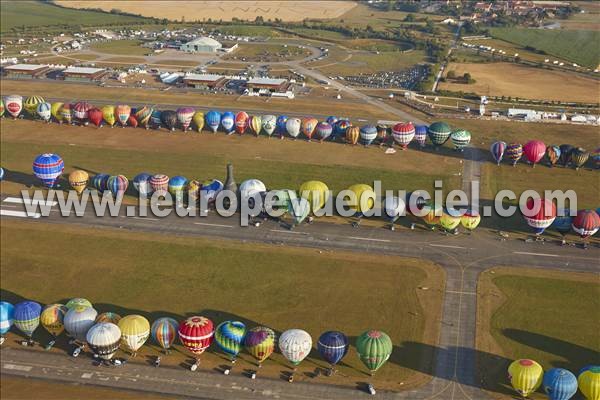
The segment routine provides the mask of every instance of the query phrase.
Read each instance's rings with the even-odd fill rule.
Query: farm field
[[[493,96],[509,96],[529,99],[554,100],[593,103],[598,103],[598,91],[600,87],[600,81],[564,72],[547,70],[510,63],[450,63],[446,71],[455,71],[457,76],[461,76],[466,72],[470,73],[476,83],[468,84],[444,82],[440,83],[440,90],[461,91]]]
[[[596,274],[513,268],[495,268],[481,274],[478,285],[477,340],[478,370],[483,387],[494,392],[494,397],[514,398],[514,393],[506,381],[506,369],[511,361],[518,358],[531,358],[539,362],[545,370],[555,367],[562,367],[576,373],[585,365],[598,362],[600,345],[597,333],[600,329],[600,320],[591,317],[600,306],[600,283]],[[540,389],[531,398],[536,400],[547,399]]]
[[[109,40],[111,41],[101,42],[95,43],[90,46],[91,50],[102,53],[112,54],[116,55],[135,56],[142,56],[152,51],[147,48],[141,47],[142,41],[136,40]]]
[[[80,8],[95,7],[107,11],[116,8],[128,13],[139,14],[146,17],[165,18],[180,21],[205,21],[210,19],[230,21],[234,18],[254,21],[257,16],[262,16],[265,20],[279,18],[284,21],[301,21],[307,18],[311,19],[330,18],[337,18],[355,6],[355,2],[319,1],[266,1],[262,0],[249,2],[241,1],[178,1],[178,6],[174,7],[171,1],[154,1],[152,7],[145,7],[134,2],[125,3],[120,1],[112,1],[100,0],[93,1],[67,0],[61,0],[56,3],[65,7]]]
[[[437,333],[444,279],[443,271],[427,261],[387,256],[313,250],[260,244],[245,244],[211,239],[171,237],[165,235],[140,233],[132,234],[115,230],[100,230],[41,223],[20,223],[2,220],[1,225],[3,263],[2,298],[13,303],[25,298],[48,304],[77,296],[90,299],[99,311],[112,311],[121,315],[140,314],[152,320],[160,316],[171,316],[179,320],[188,315],[204,315],[216,322],[231,319],[240,320],[249,326],[264,325],[272,327],[278,334],[292,327],[302,327],[315,338],[325,330],[342,329],[354,344],[355,337],[367,329],[376,327],[387,332],[396,346],[388,364],[378,372],[373,382],[382,388],[407,389],[428,380]],[[337,375],[319,382],[355,386],[356,380],[368,377],[352,346]],[[260,376],[275,378],[288,369],[281,354],[274,354],[261,368]],[[212,349],[202,355],[201,370],[209,370],[227,362],[223,354]],[[298,369],[297,380],[302,381],[318,366],[326,366],[314,352]],[[173,367],[191,358],[179,344],[176,350],[162,361]],[[157,347],[148,341],[133,361],[141,362],[157,354]],[[84,257],[73,257],[72,248],[77,248],[78,254],[112,254],[99,266]],[[237,374],[252,366],[249,355],[243,352],[236,363]],[[45,342],[48,338],[40,328],[33,338]],[[54,351],[61,352],[66,346],[65,340],[61,340]],[[11,334],[5,344],[14,345],[15,335]],[[31,242],[36,243],[36,252],[30,252]],[[428,286],[427,292],[418,290],[418,286]],[[55,255],[50,258],[43,256],[49,252]],[[423,344],[408,347],[405,343]]]
[[[366,28],[368,24],[375,30],[383,31],[398,27],[405,24],[404,19],[410,13],[399,11],[380,11],[370,7],[363,3],[361,3],[349,10],[338,19],[339,24],[354,27]],[[412,13],[415,19],[428,18],[434,21],[444,20],[444,16],[419,13]],[[422,24],[418,22],[413,22],[410,24]],[[330,22],[335,23],[336,21]]]

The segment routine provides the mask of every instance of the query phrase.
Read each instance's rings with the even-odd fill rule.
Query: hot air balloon
[[[528,142],[523,146],[523,153],[527,159],[533,166],[541,160],[544,156],[546,149],[546,147],[544,143],[538,140],[532,140]]]
[[[358,227],[361,219],[364,213],[372,209],[374,205],[375,193],[372,187],[366,184],[357,184],[349,186],[348,190],[354,194],[346,203],[349,209],[353,210],[355,212],[354,216],[358,219],[352,223],[353,227]]]
[[[80,195],[85,188],[89,180],[89,176],[87,172],[82,170],[77,170],[69,174],[69,183],[74,190]]]
[[[107,188],[107,183],[110,176],[106,174],[96,174],[92,179],[92,187],[94,187],[99,193],[103,193]]]
[[[546,156],[548,159],[549,163],[551,167],[555,165],[558,161],[560,157],[561,152],[559,146],[553,145],[551,145],[546,148]]]
[[[143,106],[135,112],[134,116],[137,121],[140,125],[146,129],[149,129],[151,117],[153,110],[152,108],[147,106]]]
[[[168,188],[169,193],[173,196],[177,198],[178,196],[182,197],[186,187],[187,187],[188,181],[186,177],[180,176],[174,176],[169,179]]]
[[[423,214],[422,218],[424,223],[433,231],[437,225],[439,225],[441,218],[443,214],[443,207],[433,204],[429,201],[425,201],[425,205],[429,207],[429,211]]]
[[[404,200],[394,196],[389,196],[384,199],[382,206],[383,212],[383,217],[390,222],[390,228],[393,232],[395,230],[394,223],[405,213],[406,207]]]
[[[202,204],[203,203],[206,202],[206,205],[210,205],[214,203],[219,193],[223,190],[224,186],[222,182],[216,179],[211,179],[201,182],[198,194]]]
[[[301,126],[301,120],[297,118],[292,117],[287,120],[286,125],[286,130],[290,137],[295,138],[293,139],[297,138],[300,132]]]
[[[190,125],[195,112],[195,110],[191,107],[182,107],[177,109],[176,114],[177,112],[177,119],[183,131],[187,131]]]
[[[596,400],[600,399],[600,366],[594,365],[584,367],[579,373],[578,378],[578,383],[579,389],[586,399],[591,400]]]
[[[179,325],[175,319],[167,317],[163,317],[154,321],[150,329],[153,340],[161,346],[164,350],[167,355],[171,346],[174,342],[177,336]]]
[[[214,326],[211,320],[202,316],[193,316],[186,319],[180,323],[178,333],[181,343],[192,353],[196,356],[196,363],[189,368],[193,371],[195,371],[199,364],[199,360],[198,356],[202,354],[209,347],[213,340],[214,336]]]
[[[84,298],[73,298],[68,301],[65,306],[70,310],[71,309],[78,307],[92,307],[92,303],[88,300]]]
[[[43,184],[49,188],[53,188],[64,169],[64,163],[61,157],[56,154],[46,153],[37,156],[33,163],[33,171],[35,176],[41,180]]]
[[[298,191],[300,197],[305,198],[310,204],[311,211],[314,213],[324,207],[329,198],[330,194],[329,190],[326,184],[320,181],[308,181],[301,184]]]
[[[199,199],[199,195],[201,186],[201,182],[197,180],[193,179],[189,181],[186,189],[190,203],[191,204],[192,204],[196,203]]]
[[[265,184],[261,181],[257,179],[249,179],[241,183],[239,187],[239,196],[242,201],[248,201],[249,206],[254,208],[254,202],[256,197],[260,196],[267,191]]]
[[[3,118],[4,116],[5,109],[4,102],[2,98],[0,98],[0,118]]]
[[[10,303],[1,300],[0,305],[0,346],[5,341],[4,335],[9,331],[12,326],[14,322],[14,306]]]
[[[590,155],[591,154],[584,149],[582,148],[577,148],[572,151],[571,156],[571,161],[575,167],[576,171],[577,170],[584,165],[587,161]]]
[[[242,322],[236,321],[225,321],[218,325],[215,331],[215,335],[214,337],[215,341],[221,350],[231,357],[232,364],[234,362],[242,347],[246,333],[246,327]]]
[[[443,122],[433,122],[428,128],[428,135],[431,141],[436,148],[436,149],[447,141],[451,134],[451,128],[447,123]]]
[[[395,142],[399,144],[404,151],[413,139],[415,135],[415,126],[410,122],[406,123],[399,123],[393,126],[392,130],[392,134]]]
[[[481,216],[476,210],[469,209],[461,216],[461,220],[460,222],[462,227],[466,229],[469,233],[475,229],[476,229],[479,224],[481,220]]]
[[[48,344],[45,349],[51,348],[55,343],[56,337],[60,335],[64,330],[64,318],[68,310],[67,306],[60,304],[52,304],[45,307],[41,313],[40,317],[40,321],[43,327],[51,334],[53,338]]]
[[[116,324],[108,322],[102,322],[94,325],[89,329],[86,335],[86,340],[88,343],[91,350],[101,359],[107,361],[111,359],[119,348],[121,341],[121,330]]]
[[[174,131],[177,123],[177,114],[175,111],[169,110],[165,110],[161,112],[161,122],[168,130],[173,131]]]
[[[232,112],[228,111],[228,112],[223,113],[222,117],[220,116],[219,115],[220,121],[220,123],[225,133],[230,134],[234,132],[235,124],[235,114]],[[217,130],[213,130],[214,133]],[[207,116],[208,118],[208,113]]]
[[[163,194],[168,191],[169,176],[162,174],[156,174],[151,177],[149,181],[150,187],[152,192],[158,192]]]
[[[51,113],[51,104],[46,102],[41,102],[43,103],[39,103],[36,112],[38,117],[44,121],[49,122],[51,118],[52,114]]]
[[[366,146],[368,146],[376,139],[377,135],[377,130],[375,126],[373,125],[366,125],[361,127],[359,132],[360,138],[361,143]]]
[[[235,116],[235,130],[238,134],[243,135],[245,132],[248,126],[249,122],[249,117],[247,113],[243,111],[239,111]]]
[[[301,124],[301,130],[303,134],[307,137],[308,141],[310,141],[318,123],[317,119],[316,119],[312,117],[306,117],[302,119]]]
[[[95,324],[95,320],[97,316],[97,312],[93,307],[77,306],[68,310],[65,315],[63,323],[66,331],[72,337],[75,342],[79,342],[77,347],[72,354],[76,356],[79,354],[86,340],[87,331]]]
[[[562,144],[559,146],[560,152],[559,163],[564,166],[566,167],[571,161],[571,154],[575,147],[571,145],[567,144]]]
[[[136,118],[134,114],[131,114],[128,119],[127,122],[127,124],[133,128],[137,128],[138,124],[138,120]]]
[[[32,301],[24,301],[16,304],[14,307],[14,326],[18,329],[27,337],[27,343],[32,345],[32,335],[39,325],[40,319],[40,315],[42,310],[40,304]]]
[[[345,136],[346,142],[350,144],[355,145],[357,144],[360,138],[360,128],[357,126],[350,126],[346,128],[345,132]]]
[[[312,348],[312,338],[306,331],[299,329],[291,329],[283,332],[278,340],[279,348],[283,356],[295,366],[299,365],[309,354]]]
[[[18,95],[9,95],[4,98],[4,102],[6,111],[15,119],[18,117],[22,110],[23,106],[23,100],[22,96]]]
[[[100,127],[102,123],[103,117],[102,111],[100,109],[96,108],[91,108],[88,112],[88,118],[90,122],[91,122],[98,127]]]
[[[600,228],[600,217],[596,211],[592,210],[579,210],[572,223],[572,227],[575,232],[580,235],[581,238],[586,238],[595,234]]]
[[[330,364],[330,374],[334,372],[334,366],[339,363],[348,352],[349,346],[348,338],[342,332],[336,331],[327,331],[320,336],[317,344],[317,348],[322,358]]]
[[[115,114],[120,124],[124,127],[126,126],[128,121],[131,114],[131,107],[127,105],[120,104],[115,107]]]
[[[498,141],[493,143],[490,147],[490,153],[496,162],[499,166],[504,156],[504,154],[507,148],[507,144],[502,141]]]
[[[0,167],[0,181],[2,181],[4,177],[4,173],[5,173],[4,169]]]
[[[275,334],[272,329],[262,326],[259,326],[249,329],[244,340],[244,346],[247,351],[251,355],[257,360],[257,364],[259,368],[264,361],[273,353],[275,346]]]
[[[527,223],[534,231],[536,237],[542,234],[544,230],[550,226],[554,221],[556,217],[556,207],[552,201],[548,199],[530,198],[526,204],[526,210],[523,211],[524,217]]]
[[[318,138],[320,142],[322,142],[328,138],[332,134],[333,128],[329,123],[325,122],[319,122],[316,127],[315,131]]]
[[[53,102],[51,105],[51,114],[57,122],[62,123],[62,118],[61,111],[63,104],[64,103],[58,102]]]
[[[356,344],[357,353],[360,359],[369,370],[372,376],[380,367],[384,365],[391,355],[393,347],[392,342],[388,335],[381,331],[375,330],[369,330],[360,335],[357,339]]]
[[[159,109],[155,109],[151,112],[150,119],[150,123],[154,129],[160,129],[160,128],[162,121],[162,113]]]
[[[44,103],[45,103],[45,101],[43,97],[34,95],[27,98],[23,103],[23,107],[28,114],[33,118],[37,117],[37,109],[39,104]]]
[[[571,229],[573,218],[569,215],[570,211],[569,209],[564,209],[557,211],[557,215],[554,221],[551,226],[554,229],[558,232],[563,236],[563,244],[564,242],[564,237]]]
[[[137,192],[142,196],[147,196],[151,194],[152,190],[150,186],[150,180],[152,175],[144,172],[139,174],[134,177],[133,182],[134,187]]]
[[[459,129],[452,131],[450,139],[456,150],[461,151],[465,150],[463,149],[468,146],[471,140],[471,133],[463,129]]]
[[[333,127],[339,121],[338,117],[334,116],[328,116],[325,121]]]
[[[192,118],[192,122],[197,131],[197,132],[201,132],[204,126],[205,116],[203,112],[201,111],[196,111],[193,116]]]
[[[73,106],[73,111],[74,117],[78,119],[79,123],[82,125],[87,125],[88,123],[87,121],[89,117],[89,110],[93,108],[93,106],[89,103],[84,101],[80,101]]]
[[[96,320],[95,318],[95,323],[112,323],[116,325],[122,318],[119,314],[112,312],[104,312],[102,313],[97,315]]]
[[[544,373],[542,384],[544,391],[548,396],[550,400],[568,400],[576,394],[578,387],[577,379],[573,373],[565,369],[559,368],[554,368]]]
[[[543,374],[543,369],[537,362],[527,359],[520,359],[511,363],[508,369],[508,378],[513,388],[523,397],[528,397],[533,392],[542,384]]]
[[[101,108],[101,109],[103,116],[104,121],[112,128],[115,124],[116,122],[116,117],[115,106],[111,105],[106,105]]]
[[[72,124],[73,120],[73,114],[72,105],[68,103],[64,103],[60,110],[61,116],[61,120],[63,121],[67,124]]]
[[[134,356],[136,355],[137,351],[141,348],[148,338],[150,333],[150,325],[148,321],[145,317],[138,315],[129,315],[124,317],[119,321],[118,326],[121,331],[121,345]]]
[[[107,188],[114,196],[123,195],[127,190],[129,182],[127,178],[123,175],[119,175],[115,176],[110,176],[107,182]]]
[[[288,119],[289,118],[285,115],[281,115],[277,117],[276,124],[276,129],[279,134],[279,135],[282,140],[287,130],[287,126],[286,126]]]
[[[254,115],[249,118],[249,121],[248,125],[255,136],[259,136],[260,132],[262,128],[262,121],[260,116]]]
[[[377,131],[377,138],[379,142],[380,146],[383,146],[386,142],[390,136],[391,129],[386,125],[382,124],[378,124],[376,127]]]
[[[274,115],[264,115],[261,117],[262,125],[262,129],[270,138],[277,126],[277,117]]]
[[[347,142],[348,140],[347,131],[348,129],[351,125],[350,121],[346,119],[340,119],[334,126],[334,130],[333,134],[334,136],[334,140],[338,137],[346,138]],[[358,141],[358,135],[359,131],[355,132],[357,133],[356,142]],[[350,143],[354,144],[356,143],[353,143],[349,141]]]
[[[460,225],[461,221],[461,213],[454,209],[446,209],[441,216],[439,222],[440,227],[447,232],[453,232]]]
[[[302,223],[310,213],[311,209],[310,203],[307,199],[300,197],[299,199],[294,193],[294,199],[289,199],[288,204],[287,212],[293,218],[293,223],[290,229]]]
[[[510,143],[507,147],[505,152],[508,159],[512,160],[512,164],[514,167],[521,158],[523,154],[523,147],[521,144],[517,143]]]
[[[415,142],[417,142],[420,147],[424,147],[425,145],[428,134],[428,126],[424,125],[416,125],[415,128],[415,134],[414,138]]]

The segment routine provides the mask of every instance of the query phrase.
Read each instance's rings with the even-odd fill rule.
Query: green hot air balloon
[[[451,128],[447,123],[443,122],[435,122],[428,127],[428,135],[431,141],[436,148],[444,144],[449,138],[451,134]]]
[[[386,333],[376,330],[369,330],[360,335],[357,339],[356,344],[356,348],[360,359],[369,370],[372,376],[381,366],[383,366],[390,357],[392,352],[393,346],[391,339]]]

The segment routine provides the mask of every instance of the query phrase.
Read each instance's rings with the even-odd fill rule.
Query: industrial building
[[[192,87],[198,89],[214,89],[224,87],[228,80],[226,77],[220,75],[210,74],[188,74],[184,77],[183,81],[188,87]]]
[[[63,71],[63,76],[65,81],[88,82],[99,81],[106,77],[109,72],[102,68],[80,67],[69,67]]]
[[[293,85],[285,79],[269,78],[253,78],[247,81],[247,85],[248,95],[253,96],[270,96],[294,98]]]
[[[50,71],[49,65],[33,64],[17,64],[15,65],[7,66],[3,68],[6,77],[14,79],[31,79],[43,77]]]
[[[222,47],[221,43],[211,38],[207,37],[199,37],[180,46],[180,50],[183,51],[193,53],[199,52],[214,53],[220,50]]]

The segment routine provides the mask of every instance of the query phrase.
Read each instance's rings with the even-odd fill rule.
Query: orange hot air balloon
[[[318,120],[312,117],[306,117],[308,118],[303,118],[301,124],[301,130],[302,132],[308,139],[310,141],[318,123]]]
[[[360,128],[357,126],[351,126],[347,128],[346,133],[346,139],[347,143],[354,145],[356,145],[357,144],[360,137]]]

